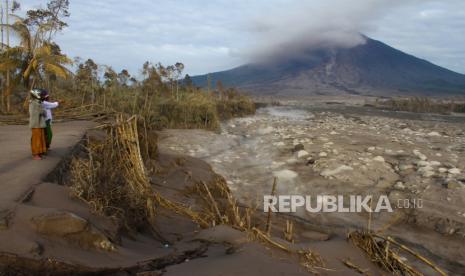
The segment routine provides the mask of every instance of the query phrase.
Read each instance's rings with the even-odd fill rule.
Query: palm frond
[[[44,69],[48,72],[54,74],[59,77],[66,79],[72,75],[71,71],[64,67],[64,66],[57,64],[51,64],[47,63],[45,64],[44,65]]]

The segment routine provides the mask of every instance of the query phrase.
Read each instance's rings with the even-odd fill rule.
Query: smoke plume
[[[353,1],[345,0],[327,0],[323,1],[313,0],[291,0],[289,1],[282,1],[277,4],[263,9],[263,14],[253,18],[249,21],[248,28],[254,42],[254,46],[246,52],[248,59],[254,61],[268,61],[272,59],[287,59],[304,57],[310,50],[319,48],[352,47],[364,43],[365,39],[362,34],[376,29],[376,21],[387,14],[393,9],[401,5],[409,5],[419,0],[357,0]]]

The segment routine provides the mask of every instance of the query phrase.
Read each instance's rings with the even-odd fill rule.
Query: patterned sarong
[[[32,128],[31,146],[32,154],[35,155],[42,154],[46,153],[46,143],[44,129],[42,128]]]

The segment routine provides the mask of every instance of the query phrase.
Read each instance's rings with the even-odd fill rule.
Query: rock
[[[286,145],[285,144],[284,142],[280,141],[281,142],[276,142],[272,144],[275,146],[279,146],[277,147],[282,146]]]
[[[399,169],[400,171],[404,171],[415,168],[412,166],[414,165],[406,164],[403,164],[399,165]]]
[[[320,174],[321,176],[326,177],[332,176],[340,173],[345,171],[349,171],[353,170],[353,168],[349,166],[345,165],[342,165],[337,168],[332,170],[328,169],[323,170]]]
[[[460,174],[461,173],[460,169],[456,168],[452,168],[447,171],[451,174]]]
[[[63,236],[78,233],[84,231],[89,225],[88,221],[75,215],[71,213],[65,212],[60,213],[55,213],[39,216],[32,219],[35,225],[35,229],[38,233],[50,236]]]
[[[294,179],[294,178],[298,176],[298,174],[291,170],[286,169],[282,170],[273,172],[273,175],[278,178],[278,180],[286,181],[290,181]]]
[[[383,162],[385,162],[385,159],[381,156],[377,156],[373,158],[374,161]]]
[[[442,167],[438,169],[440,173],[444,173],[448,171],[448,170],[449,169],[445,168]]]
[[[420,172],[423,177],[430,177],[434,175],[435,173],[434,174],[434,170],[431,166],[427,165],[429,166],[422,167],[419,169],[418,170],[419,174]]]
[[[428,133],[427,136],[434,137],[442,136],[437,132],[435,131]]]
[[[293,149],[293,152],[297,152],[303,150],[304,150],[304,145],[300,143],[298,144],[296,144]]]
[[[330,132],[330,135],[337,135],[338,133],[334,131]]]
[[[273,127],[269,126],[265,128],[261,128],[257,130],[259,131],[256,131],[260,134],[265,135],[263,134],[268,134],[274,131],[275,129]]]
[[[465,185],[460,182],[456,180],[450,180],[446,181],[446,182],[444,186],[449,189],[460,189],[465,187]]]
[[[308,157],[310,158],[307,158],[307,164],[306,162],[307,167],[308,165],[312,165],[315,164],[315,159],[311,158],[313,157]]]
[[[86,220],[70,212],[57,212],[42,215],[37,217],[33,217],[32,221],[36,231],[41,234],[50,237],[62,238],[68,241],[79,245],[84,248],[92,248],[101,249],[114,252],[115,248],[105,235],[95,228]]]
[[[307,151],[303,150],[299,150],[296,155],[298,157],[296,158],[301,158],[309,155],[309,153]]]
[[[430,163],[426,161],[420,160],[421,161],[416,162],[417,166],[422,167],[430,166]]]
[[[325,152],[320,152],[319,155],[321,157],[326,157],[328,154]]]
[[[418,157],[419,159],[425,161],[423,160],[427,160],[427,159],[426,155],[423,154],[417,150],[413,150],[414,155]]]
[[[291,165],[296,163],[299,161],[295,158],[291,158],[287,160],[286,159],[286,164],[290,164]]]
[[[403,190],[406,188],[404,184],[401,182],[399,181],[393,186],[398,189]]]
[[[273,161],[272,163],[272,167],[277,168],[282,166],[286,164],[285,162],[279,162]]]
[[[313,231],[306,231],[301,233],[301,236],[312,241],[326,241],[330,239],[330,235],[329,234]]]

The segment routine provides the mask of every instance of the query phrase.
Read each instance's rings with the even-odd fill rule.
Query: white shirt
[[[43,107],[46,112],[46,120],[52,120],[52,113],[51,109],[58,107],[58,102],[53,102],[43,101],[42,104]]]

